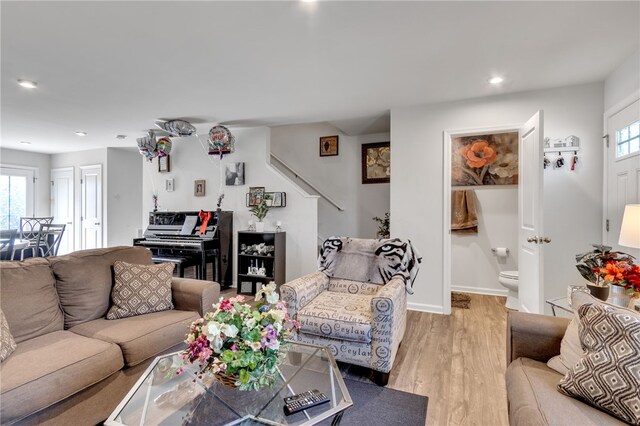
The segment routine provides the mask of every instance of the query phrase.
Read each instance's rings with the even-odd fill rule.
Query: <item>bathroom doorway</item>
[[[526,241],[530,233],[541,235],[542,205],[542,143],[541,114],[536,114],[526,125],[496,126],[487,128],[444,131],[444,183],[443,214],[444,232],[443,241],[444,313],[451,313],[451,292],[474,293],[499,296],[511,295],[509,307],[538,313],[543,309],[541,260],[539,245]],[[523,267],[536,277],[527,281],[522,300],[518,297],[518,271],[522,269],[522,254],[528,265]],[[523,189],[523,173],[528,185]]]

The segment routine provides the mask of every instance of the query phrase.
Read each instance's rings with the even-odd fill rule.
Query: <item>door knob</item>
[[[551,241],[551,239],[547,237],[543,237],[545,238],[542,238],[541,243],[550,243]]]
[[[527,240],[527,242],[534,243],[536,244],[539,243],[539,238],[537,237],[528,237]]]

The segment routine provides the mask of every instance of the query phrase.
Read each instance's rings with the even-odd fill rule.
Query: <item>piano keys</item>
[[[213,263],[213,275],[212,279],[220,284],[221,288],[229,288],[232,284],[233,240],[233,211],[213,211],[203,234],[199,233],[203,220],[198,211],[188,211],[184,212],[149,212],[149,225],[145,231],[143,238],[135,238],[132,244],[149,248],[155,257],[162,257],[169,258],[173,257],[194,259],[198,265],[200,279],[207,279],[206,271],[208,263]]]

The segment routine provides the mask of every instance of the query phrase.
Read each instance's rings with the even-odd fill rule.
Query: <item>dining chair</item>
[[[13,259],[15,239],[18,234],[18,229],[12,229],[10,230],[0,230],[0,261],[11,260]]]
[[[53,217],[20,217],[20,238],[24,240],[28,240],[29,242],[28,246],[20,250],[20,260],[24,260],[25,252],[30,250],[31,257],[38,256],[37,241],[38,243],[40,229],[40,225],[45,224],[51,224],[53,220]]]
[[[36,245],[37,250],[36,251],[35,257],[43,257],[56,256],[66,225],[64,224],[41,224],[38,234],[38,237]]]

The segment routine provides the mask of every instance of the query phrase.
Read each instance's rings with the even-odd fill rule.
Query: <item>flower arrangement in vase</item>
[[[635,257],[625,253],[616,251],[611,251],[612,247],[608,246],[593,244],[594,250],[586,253],[580,254],[576,256],[576,267],[583,277],[588,281],[587,285],[594,296],[607,301],[610,286],[617,286],[623,288],[626,294],[635,296],[640,294],[640,266],[634,264]]]
[[[256,293],[257,309],[253,309],[249,304],[243,304],[245,297],[239,296],[228,299],[221,298],[219,303],[213,305],[214,310],[192,323],[185,342],[190,346],[181,353],[184,362],[199,363],[198,376],[210,374],[223,384],[243,390],[257,390],[266,386],[272,386],[279,374],[277,367],[281,359],[286,353],[288,345],[287,341],[300,325],[294,320],[290,320],[284,303],[279,300],[275,283],[271,282]]]

